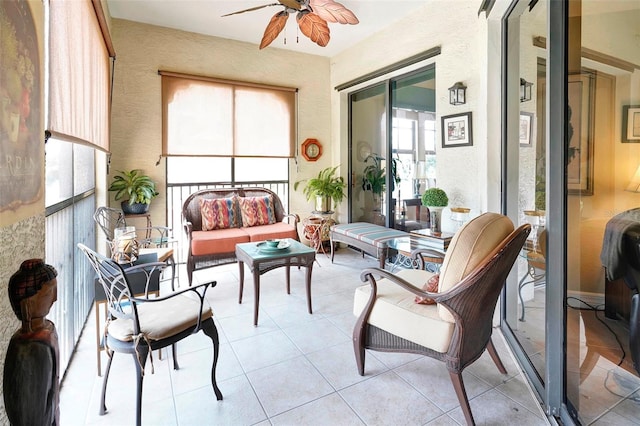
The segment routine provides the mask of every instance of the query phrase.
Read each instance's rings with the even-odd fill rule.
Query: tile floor
[[[216,280],[218,284],[208,294],[220,335],[220,356],[217,373],[224,401],[216,401],[209,380],[212,352],[210,341],[201,332],[185,340],[178,345],[180,369],[174,372],[166,351],[161,361],[154,352],[152,375],[148,362],[144,385],[142,423],[147,425],[464,425],[464,418],[444,365],[429,358],[408,354],[395,354],[367,351],[365,376],[358,376],[351,343],[351,333],[355,318],[352,313],[352,299],[362,268],[377,266],[375,260],[348,249],[339,249],[334,265],[321,253],[313,270],[312,290],[313,314],[307,314],[304,289],[304,270],[292,269],[291,295],[286,294],[283,268],[269,272],[262,277],[259,324],[252,326],[253,288],[246,284],[243,304],[237,304],[238,268],[236,264],[209,269],[196,274],[197,281]],[[131,357],[121,355],[114,358],[107,396],[108,414],[97,415],[102,380],[96,373],[94,322],[92,312],[62,384],[61,393],[61,423],[65,425],[133,425],[135,414],[134,366]],[[501,375],[486,353],[463,373],[472,410],[478,425],[547,425],[547,420],[505,344],[499,330],[494,331],[494,342],[508,371],[508,375]],[[186,273],[180,273],[182,284],[186,281]]]

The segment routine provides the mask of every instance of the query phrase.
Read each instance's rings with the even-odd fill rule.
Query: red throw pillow
[[[436,274],[428,280],[426,284],[424,285],[422,289],[428,292],[433,293],[438,293],[439,278],[439,274]],[[415,296],[415,303],[422,304],[431,305],[437,303],[432,299],[427,297]]]
[[[204,231],[230,228],[238,226],[237,215],[237,197],[230,197],[232,198],[208,199],[201,199],[200,203],[202,223],[202,230]]]
[[[267,196],[257,197],[240,197],[239,202],[243,226],[247,227],[272,224],[276,222],[275,217],[275,211],[273,199],[271,195]]]

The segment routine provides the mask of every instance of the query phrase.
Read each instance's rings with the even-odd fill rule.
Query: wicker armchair
[[[474,424],[462,377],[462,370],[475,361],[487,349],[500,372],[507,373],[491,341],[493,315],[498,297],[506,279],[531,229],[528,223],[515,230],[511,221],[505,216],[493,213],[485,213],[464,225],[454,237],[447,251],[440,272],[438,293],[425,292],[422,287],[434,274],[423,270],[407,269],[394,274],[378,268],[367,268],[361,274],[361,280],[369,283],[355,290],[354,313],[359,316],[353,332],[354,349],[359,374],[364,376],[365,349],[390,352],[408,352],[426,355],[445,362],[459,401],[468,424]],[[433,299],[434,304],[418,304],[413,300],[416,296]],[[420,251],[416,250],[413,254],[419,264]]]

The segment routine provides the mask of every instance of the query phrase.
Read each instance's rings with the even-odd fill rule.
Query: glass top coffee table
[[[438,273],[444,257],[444,251],[435,248],[422,238],[412,235],[410,236],[391,239],[387,243],[389,248],[397,251],[395,261],[390,270],[394,271],[397,266],[414,269],[420,266],[411,256],[412,252],[417,249],[425,249],[432,250],[431,254],[427,252],[422,254],[422,260],[424,263],[424,269],[430,272]]]
[[[290,294],[290,266],[306,267],[306,290],[308,313],[312,314],[311,295],[311,281],[312,269],[316,253],[314,248],[308,247],[293,239],[282,239],[277,248],[269,247],[263,242],[241,243],[236,245],[235,251],[239,266],[239,303],[242,303],[244,276],[244,264],[248,266],[253,275],[255,297],[254,298],[254,326],[257,326],[260,291],[260,276],[269,271],[281,267],[286,267],[286,284],[287,294]]]

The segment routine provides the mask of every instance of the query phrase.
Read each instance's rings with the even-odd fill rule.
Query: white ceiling
[[[279,2],[275,0],[107,0],[109,11],[112,17],[167,27],[187,31],[253,43],[257,51],[265,28],[273,15],[282,10],[282,6],[271,6],[258,10],[222,18],[222,15],[249,8]],[[290,15],[286,27],[276,40],[266,49],[279,48],[312,54],[331,57],[382,29],[397,20],[412,13],[430,2],[426,0],[339,0],[342,4],[353,12],[361,22],[356,25],[329,24],[331,39],[326,47],[318,46],[297,30],[295,15]],[[284,35],[286,31],[286,44],[284,44]]]

